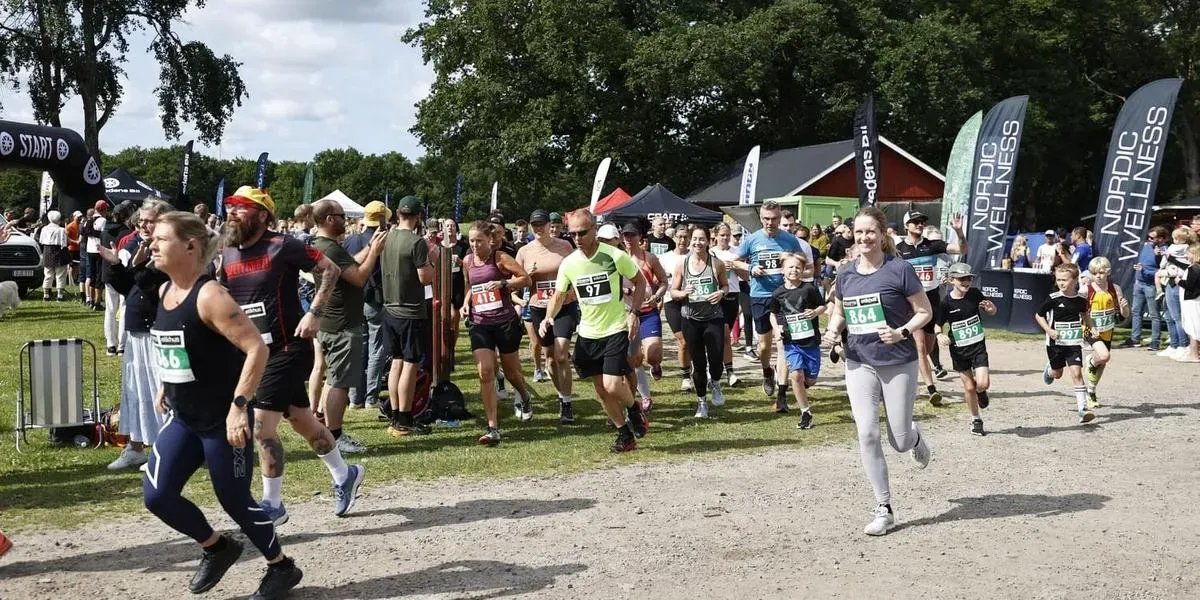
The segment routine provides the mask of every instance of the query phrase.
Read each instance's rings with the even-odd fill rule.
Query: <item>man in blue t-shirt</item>
[[[760,218],[763,228],[746,237],[736,249],[738,259],[733,266],[743,276],[749,275],[751,311],[758,340],[758,355],[762,368],[764,380],[762,386],[764,393],[770,398],[774,398],[776,389],[776,372],[771,366],[772,351],[774,347],[772,326],[770,321],[772,293],[784,283],[782,257],[783,253],[803,253],[811,262],[812,250],[810,245],[781,228],[782,210],[778,202],[766,201],[760,209]],[[785,412],[787,408],[776,403],[776,411]]]
[[[1162,254],[1166,250],[1170,235],[1164,226],[1155,226],[1150,230],[1147,242],[1143,243],[1135,269],[1133,292],[1132,327],[1130,337],[1117,347],[1124,348],[1139,346],[1142,340],[1143,310],[1149,312],[1152,323],[1149,348],[1152,352],[1160,350],[1161,318],[1155,285],[1155,280]]]
[[[1088,270],[1088,267],[1093,257],[1092,247],[1087,242],[1088,230],[1081,226],[1073,229],[1071,235],[1071,239],[1073,247],[1071,262],[1077,265],[1081,273]]]

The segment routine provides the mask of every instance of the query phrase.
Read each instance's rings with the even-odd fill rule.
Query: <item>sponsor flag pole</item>
[[[223,177],[218,183],[216,190],[215,212],[220,222],[225,222],[224,188],[225,180]]]
[[[491,194],[491,211],[494,212],[497,210],[498,204],[498,181],[493,183]]]
[[[189,209],[189,199],[188,188],[190,173],[190,160],[193,150],[194,140],[190,140],[185,146],[180,165],[180,180],[176,196],[175,205],[185,210]]]
[[[314,185],[314,172],[312,163],[310,161],[307,165],[303,187],[302,204],[310,204],[312,200]]]
[[[266,172],[268,161],[268,152],[262,152],[257,160],[255,185],[258,189],[265,190],[266,178]]]
[[[973,169],[970,189],[970,215],[967,230],[968,251],[966,261],[977,274],[986,268],[998,269],[1004,252],[1011,213],[1010,207],[1021,138],[1023,133],[1028,96],[1015,96],[996,104],[983,119],[973,161]]]
[[[967,215],[969,204],[973,160],[983,119],[983,111],[978,111],[963,124],[956,137],[948,161],[941,209],[940,228],[948,244],[957,244],[961,241],[955,232],[949,228],[951,217],[956,214]]]
[[[596,206],[599,200],[607,175],[611,162],[611,157],[606,157],[601,162],[598,168],[594,179],[590,203],[590,212],[595,213]]]
[[[881,157],[879,151],[878,134],[876,125],[873,95],[868,93],[855,112],[852,137],[854,141],[855,161],[860,207],[876,205],[881,169]]]
[[[454,218],[456,223],[461,224],[462,220],[462,198],[464,186],[464,178],[462,174],[458,174],[455,179],[454,196]]]
[[[39,211],[39,219],[44,218],[51,206],[54,186],[54,180],[48,171],[43,171],[41,176]]]
[[[750,151],[745,161],[740,189],[739,205],[753,205],[755,202],[755,192],[759,158],[760,156],[760,146],[756,145]]]

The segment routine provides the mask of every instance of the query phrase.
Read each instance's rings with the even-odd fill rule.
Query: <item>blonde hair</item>
[[[1065,272],[1071,275],[1072,279],[1078,279],[1080,275],[1080,271],[1077,264],[1072,263],[1062,263],[1054,268],[1054,272]]]
[[[887,218],[884,212],[879,208],[872,206],[868,206],[863,208],[856,214],[855,219],[862,217],[871,218],[876,222],[881,239],[881,248],[886,255],[895,256],[898,254],[894,239],[889,235],[887,235]]]
[[[801,253],[784,253],[781,257],[781,264],[786,264],[790,260],[795,260],[803,267],[808,265],[808,257]]]
[[[1193,243],[1189,245],[1188,250],[1189,256],[1194,264],[1200,264],[1200,243]]]
[[[1184,226],[1180,226],[1172,232],[1172,241],[1179,244],[1186,244],[1191,245],[1197,243],[1197,237],[1195,231],[1188,227]]]
[[[1105,256],[1099,256],[1093,258],[1089,263],[1089,271],[1094,274],[1097,273],[1110,273],[1112,268],[1111,262]]]
[[[179,239],[187,241],[196,241],[199,245],[201,260],[200,264],[205,265],[211,262],[222,247],[222,237],[220,233],[210,230],[203,219],[191,212],[174,210],[157,215],[157,223],[170,226]]]

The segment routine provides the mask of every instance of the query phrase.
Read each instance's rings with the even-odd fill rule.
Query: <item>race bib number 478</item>
[[[847,332],[852,335],[859,335],[876,334],[880,327],[887,326],[879,293],[844,298],[843,303],[844,314],[847,324]]]

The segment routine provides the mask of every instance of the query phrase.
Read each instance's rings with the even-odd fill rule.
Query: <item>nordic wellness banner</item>
[[[964,123],[956,136],[947,164],[940,222],[940,228],[948,243],[955,244],[959,242],[957,235],[949,227],[952,215],[957,214],[967,214],[973,162],[980,129],[983,119],[983,114],[980,110]]]
[[[852,137],[854,141],[855,163],[860,207],[876,205],[877,200],[881,159],[878,148],[878,135],[876,125],[873,95],[868,94],[855,112]]]
[[[180,179],[177,191],[175,205],[184,210],[191,210],[189,199],[189,195],[190,161],[193,150],[194,140],[188,142],[185,146],[180,165]]]
[[[1011,212],[1010,205],[1028,96],[1015,96],[994,105],[983,120],[974,157],[970,192],[970,214],[967,234],[968,253],[966,260],[976,273],[985,268],[999,268],[1004,251]]]
[[[1106,256],[1112,264],[1111,281],[1131,293],[1135,265],[1149,228],[1158,179],[1178,93],[1183,80],[1172,78],[1158,80],[1145,85],[1129,97],[1118,116],[1113,130],[1102,180],[1095,224],[1095,256]]]

